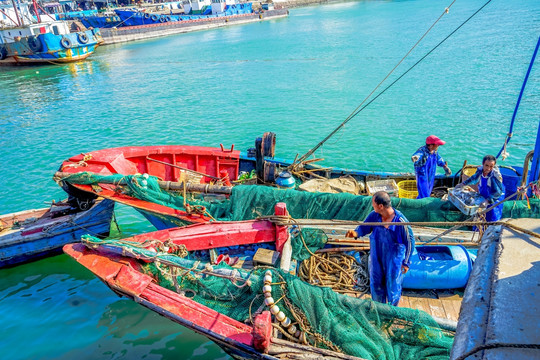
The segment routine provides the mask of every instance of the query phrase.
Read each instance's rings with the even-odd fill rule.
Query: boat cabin
[[[20,38],[38,35],[48,33],[52,33],[56,35],[61,35],[70,33],[70,31],[68,23],[64,21],[53,21],[55,22],[43,23],[31,24],[26,26],[18,27],[8,28],[4,30],[0,30],[0,44],[14,43]]]
[[[212,0],[212,14],[215,14],[224,12],[227,6],[233,5],[237,4],[235,0]]]
[[[211,4],[211,0],[187,0],[183,2],[184,13],[187,14],[201,14],[205,8],[209,7]]]

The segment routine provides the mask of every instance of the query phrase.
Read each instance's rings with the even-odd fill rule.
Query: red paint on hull
[[[131,175],[147,173],[164,181],[180,182],[181,171],[178,167],[184,168],[208,175],[202,176],[201,183],[209,183],[215,178],[219,178],[226,172],[230,180],[238,179],[240,151],[234,150],[234,144],[230,149],[193,146],[171,145],[173,146],[151,146],[114,148],[100,150],[74,156],[63,162],[60,171],[67,173],[89,172],[104,175],[120,174]],[[173,216],[184,222],[193,223],[207,222],[211,218],[197,214],[191,214],[164,206],[130,197],[116,192],[115,187],[107,184],[100,184],[102,189],[98,192],[88,185],[72,185],[77,189],[122,203],[150,213],[167,216]]]
[[[151,277],[140,272],[136,261],[130,259],[112,256],[108,257],[89,251],[83,244],[69,244],[64,247],[64,252],[72,257],[91,271],[115,291],[138,301],[145,300],[157,307],[188,321],[195,326],[204,328],[210,332],[226,338],[232,341],[252,347],[258,344],[266,345],[270,343],[270,338],[261,339],[261,330],[257,332],[258,342],[254,342],[255,329],[251,326],[244,324],[200,304],[182,295],[156,285]],[[264,324],[264,319],[271,319],[267,316],[258,320],[258,326],[266,330],[262,334],[271,334],[267,329],[271,329],[271,323]],[[261,351],[266,350],[261,347]]]

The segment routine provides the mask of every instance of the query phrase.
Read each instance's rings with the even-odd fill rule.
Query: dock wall
[[[237,25],[274,19],[288,16],[288,9],[277,9],[258,14],[248,14],[214,18],[182,21],[158,24],[113,28],[102,28],[101,33],[104,40],[103,45],[107,45],[138,40],[160,37],[169,35],[210,29],[233,25]]]

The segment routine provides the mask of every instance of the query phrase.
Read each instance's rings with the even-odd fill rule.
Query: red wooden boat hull
[[[289,348],[288,342],[272,337],[272,319],[269,311],[264,311],[255,317],[252,325],[245,324],[198,303],[183,295],[157,285],[154,278],[142,272],[140,264],[136,259],[114,254],[107,251],[101,252],[88,249],[85,244],[67,244],[63,251],[91,271],[116,293],[132,299],[138,303],[162,315],[209,338],[236,359],[279,359],[275,355],[285,353],[302,351],[311,355],[311,359],[328,355],[334,359],[359,359],[346,355],[298,344],[293,348]],[[139,235],[124,239],[123,241],[143,243],[151,239],[162,243],[169,242],[185,246],[188,251],[203,250],[221,247],[270,242],[275,243],[278,250],[282,250],[285,243],[289,238],[288,228],[266,220],[252,220],[239,222],[196,224],[181,228],[168,229]],[[276,215],[285,215],[287,207],[282,203],[276,205]]]
[[[83,172],[88,172],[103,175],[121,174],[125,175],[146,174],[158,177],[164,181],[179,182],[182,171],[179,167],[198,172],[209,176],[202,176],[201,183],[208,183],[215,178],[222,178],[225,171],[231,181],[238,178],[240,152],[231,147],[230,149],[192,146],[169,145],[171,146],[162,146],[123,147],[100,150],[74,156],[63,162],[59,171],[72,174]],[[63,189],[71,195],[80,198],[100,196],[135,208],[145,214],[160,219],[169,226],[180,226],[188,224],[208,222],[211,218],[198,214],[192,214],[165,206],[134,198],[117,192],[114,185],[108,184],[99,184],[101,189],[97,190],[88,185],[69,184],[62,182]]]
[[[138,271],[138,265],[135,261],[126,258],[106,256],[90,251],[82,244],[69,244],[64,247],[64,252],[72,257],[91,271],[115,292],[123,296],[130,298],[144,306],[149,308],[174,321],[208,337],[234,356],[240,358],[275,359],[275,357],[263,354],[270,344],[271,328],[271,318],[269,312],[265,312],[259,316],[254,326],[247,325],[221,314],[182,295],[156,285],[153,278]]]

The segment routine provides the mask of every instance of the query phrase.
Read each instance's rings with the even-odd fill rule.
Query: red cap
[[[441,140],[441,139],[434,135],[431,135],[426,138],[426,143],[427,145],[431,144],[440,145],[444,145],[445,143],[445,141]]]

